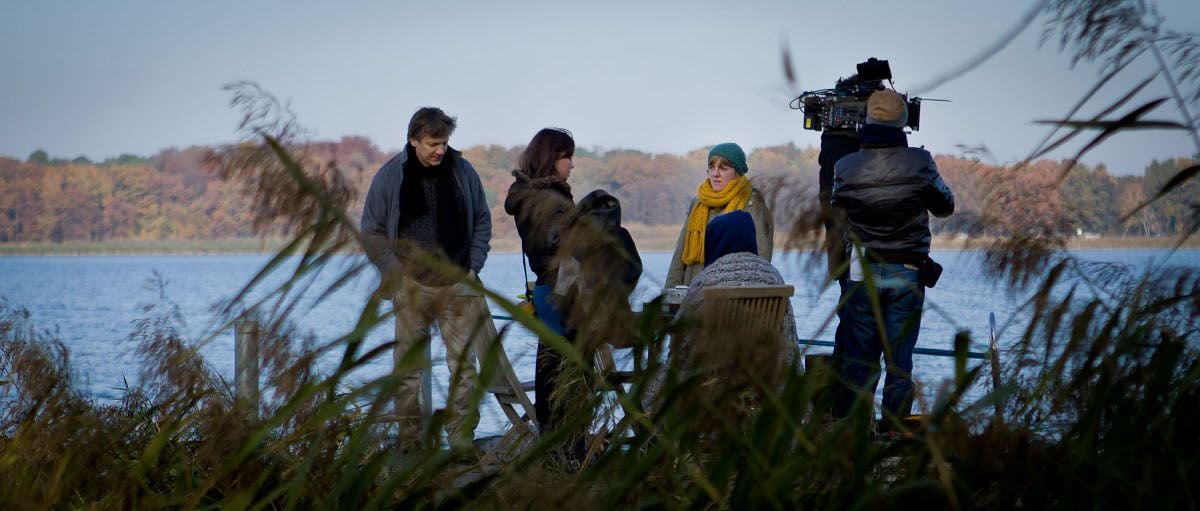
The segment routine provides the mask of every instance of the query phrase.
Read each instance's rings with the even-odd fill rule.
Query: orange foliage
[[[168,148],[151,158],[131,163],[31,163],[0,157],[0,242],[143,239],[208,239],[253,236],[252,220],[255,207],[243,198],[241,185],[222,181],[204,166],[211,147]],[[942,176],[956,194],[957,215],[933,221],[934,232],[1062,233],[1081,226],[1113,233],[1166,234],[1173,224],[1155,216],[1157,210],[1147,209],[1120,225],[1118,218],[1146,199],[1142,176],[1114,178],[1103,168],[1076,167],[1069,179],[1059,182],[1064,163],[1042,159],[1022,168],[991,165],[974,160],[940,154],[936,159]],[[577,197],[599,187],[621,199],[625,222],[668,226],[681,224],[698,185],[705,179],[707,147],[683,155],[655,154],[617,149],[599,154],[580,149],[571,182]],[[362,196],[378,168],[396,153],[384,153],[366,137],[343,137],[340,141],[315,142],[304,147],[304,162],[326,169],[335,169],[358,194],[350,204],[352,218],[360,213]],[[804,190],[816,185],[818,150],[788,144],[754,150],[749,155],[750,176],[762,188],[789,181]],[[491,206],[496,240],[515,238],[512,223],[501,206],[512,179],[511,170],[524,147],[490,146],[470,147],[463,152],[478,171]],[[774,211],[781,226],[802,212]]]

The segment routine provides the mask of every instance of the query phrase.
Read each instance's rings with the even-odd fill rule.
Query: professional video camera
[[[865,123],[867,98],[874,92],[885,89],[883,80],[891,81],[892,74],[887,60],[880,60],[873,57],[864,62],[857,64],[857,74],[837,81],[834,88],[804,92],[790,103],[791,109],[802,110],[804,114],[804,129],[817,131],[834,130],[857,130]],[[908,115],[907,126],[915,131],[919,129],[921,97],[907,98]]]

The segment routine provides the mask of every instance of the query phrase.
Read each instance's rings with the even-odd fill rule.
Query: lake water
[[[146,285],[156,272],[166,280],[166,298],[177,304],[186,322],[184,331],[190,339],[198,339],[210,332],[214,318],[212,305],[232,295],[266,263],[268,256],[108,256],[86,257],[0,257],[0,297],[11,306],[27,308],[37,326],[55,333],[69,349],[83,390],[100,400],[119,397],[124,379],[135,381],[139,360],[128,337],[134,320],[145,315],[138,305],[157,301],[157,291]],[[982,276],[979,252],[936,252],[932,255],[947,269],[936,288],[928,290],[919,347],[951,349],[956,330],[971,330],[978,342],[971,350],[986,351],[989,312],[996,313],[1003,345],[1021,333],[1023,315],[1018,310],[1026,297],[1007,292],[1005,287]],[[776,254],[775,264],[797,291],[792,301],[801,338],[831,340],[836,320],[831,318],[838,296],[836,289],[820,289],[823,266],[813,266],[806,255]],[[376,287],[375,271],[369,271],[320,304],[295,316],[302,331],[311,331],[318,340],[331,340],[351,329],[368,293]],[[1080,259],[1122,263],[1141,268],[1164,264],[1200,267],[1200,251],[1130,250],[1091,250],[1074,252]],[[492,254],[481,276],[485,286],[509,295],[519,294],[524,279],[520,254],[511,253]],[[521,379],[532,379],[536,339],[523,329],[512,330],[504,345]],[[644,253],[645,273],[633,298],[638,302],[649,300],[661,288],[670,258],[670,253]],[[927,398],[953,370],[951,359],[918,355],[914,374]],[[200,351],[215,370],[231,381],[233,373],[233,332],[221,332]],[[508,422],[490,398],[483,409],[478,436],[502,433]],[[434,342],[434,406],[444,403],[447,375],[440,343]],[[390,356],[361,370],[357,376],[364,379],[386,373],[390,368]],[[390,327],[371,332],[369,344],[385,343],[392,335]],[[337,264],[350,264],[356,260],[346,255]],[[832,349],[816,347],[811,352],[828,352]]]

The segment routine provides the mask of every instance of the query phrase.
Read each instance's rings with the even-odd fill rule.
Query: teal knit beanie
[[[739,175],[745,175],[748,171],[745,154],[741,147],[735,143],[729,142],[714,145],[709,153],[708,158],[711,162],[712,156],[721,156],[732,164]]]

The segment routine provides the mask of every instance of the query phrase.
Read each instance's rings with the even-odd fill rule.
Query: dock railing
[[[260,325],[252,318],[243,316],[234,321],[234,338],[235,398],[250,410],[253,416],[257,418],[260,402],[259,377],[260,373],[259,360],[259,348],[262,332]],[[421,376],[423,395],[421,400],[421,411],[423,420],[427,422],[432,414],[432,397],[431,393],[432,365],[423,368]],[[990,349],[985,352],[966,352],[966,358],[971,359],[992,361],[993,371],[998,370],[998,362],[995,356],[995,326],[992,318],[992,341]],[[953,350],[925,348],[914,348],[914,355],[948,357],[952,358],[956,356]],[[810,339],[797,339],[798,344],[810,346],[834,347],[834,342]],[[492,320],[513,321],[513,317],[501,315],[491,315]],[[997,415],[1000,410],[997,404]]]
[[[955,351],[942,349],[922,348],[914,348],[913,353],[918,355],[937,356],[952,358],[956,356]],[[799,344],[803,345],[827,347],[835,347],[834,341],[826,341],[800,338],[796,340]],[[991,358],[993,349],[983,352],[978,352],[968,351],[966,355],[967,359],[987,360]],[[513,321],[512,317],[500,315],[492,315],[492,319],[498,320]]]

